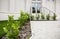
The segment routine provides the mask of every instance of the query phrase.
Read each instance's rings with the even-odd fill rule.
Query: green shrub
[[[46,14],[46,19],[49,20],[50,18],[50,14],[48,14],[47,16]]]
[[[44,20],[45,18],[43,14],[41,14],[41,19]]]
[[[36,17],[37,20],[39,20],[40,16],[39,17],[39,13]]]
[[[20,13],[20,17],[18,18],[20,27],[21,29],[25,24],[26,22],[30,20],[29,15],[28,13],[21,11]]]
[[[24,18],[20,17],[19,18],[19,25],[21,29],[25,24]]]
[[[27,21],[30,21],[30,14],[26,13],[24,13],[28,16]]]
[[[3,28],[5,33],[7,34],[5,35],[9,38],[7,39],[17,39],[18,38],[19,30],[18,29],[19,27],[17,22],[15,22],[13,16],[8,16],[8,22],[7,26],[6,26]]]
[[[34,16],[32,14],[31,16],[31,20],[34,20]]]
[[[56,20],[56,14],[54,12],[54,15],[52,17],[53,20]]]
[[[4,21],[0,21],[0,39],[2,39],[3,35],[4,37],[6,33],[4,32],[3,27],[5,27],[7,25],[7,21],[5,19]]]

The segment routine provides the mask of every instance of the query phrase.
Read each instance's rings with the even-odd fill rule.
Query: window
[[[41,0],[33,0],[32,3],[32,13],[40,13],[41,8],[42,4],[41,5]],[[33,3],[33,1],[34,1],[34,2]]]
[[[40,13],[41,5],[40,3],[37,3],[37,13]]]
[[[32,3],[32,13],[36,13],[36,7],[37,9],[36,3]]]

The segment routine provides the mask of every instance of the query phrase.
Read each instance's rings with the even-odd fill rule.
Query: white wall
[[[0,13],[4,12],[2,13],[7,14],[8,12],[8,14],[13,13],[13,14],[20,13],[20,10],[27,11],[25,12],[30,12],[30,11],[32,0],[19,0],[18,1],[16,0],[0,0]],[[56,7],[56,9],[57,19],[60,19],[60,0],[56,0],[56,6],[55,5],[54,7],[54,2],[50,1],[42,0],[42,6],[47,8],[54,12],[55,8]],[[2,20],[3,18],[3,14],[0,15],[1,16],[2,16]],[[48,11],[45,13],[50,13]],[[25,2],[25,1],[26,1],[26,5]],[[7,16],[8,15],[6,15],[6,16]],[[5,18],[6,20],[6,17]],[[1,18],[0,18],[0,19],[1,19]]]
[[[0,0],[0,12],[8,12],[8,0]]]
[[[11,12],[12,13],[13,12],[13,13],[20,13],[20,10],[27,11],[27,12],[30,12],[30,7],[31,7],[31,0],[18,0],[18,1],[17,0],[9,0],[9,1],[8,0],[5,0],[5,1],[4,0],[0,1],[0,2],[3,2],[3,3],[0,3],[2,8],[3,7],[2,9],[4,8],[4,6],[6,6],[6,8],[9,8],[9,12]],[[2,6],[3,4],[4,6]],[[6,2],[6,5],[5,2]],[[26,3],[26,4],[25,3]],[[25,9],[26,8],[26,9]],[[6,10],[6,9],[5,9]]]
[[[60,21],[32,21],[30,22],[31,24],[32,35],[30,39],[60,39]]]
[[[23,10],[23,12],[25,8],[25,4],[24,0],[17,0],[19,1],[16,0],[15,3],[15,8],[16,12],[20,12],[20,10]]]
[[[42,6],[47,8],[51,10],[52,11],[54,11],[54,2],[53,1],[43,0],[42,1]]]
[[[21,11],[19,10],[20,9],[18,5],[18,8],[16,8],[17,7],[18,3],[21,5],[19,0],[19,2],[15,0],[0,0],[0,20],[7,20],[8,19],[8,15],[14,15],[14,18],[17,19],[18,16],[19,16],[19,12]],[[17,9],[18,9],[18,12]],[[22,4],[22,5],[24,5]],[[15,3],[16,3],[16,4]],[[21,6],[22,7],[22,6]],[[19,8],[19,9],[18,9]]]
[[[0,21],[4,20],[8,20],[8,15],[12,16],[13,15],[14,15],[14,19],[18,19],[18,18],[20,14],[18,14],[14,13],[16,14],[12,13],[13,14],[10,13],[6,14],[7,12],[4,14],[0,13]]]
[[[60,0],[56,0],[56,13],[58,17],[56,18],[59,19],[60,19]]]
[[[30,11],[32,4],[32,0],[26,0],[26,11],[30,13]]]
[[[60,20],[60,0],[54,0],[54,2],[50,0],[51,1],[43,0],[42,1],[42,6],[45,7],[54,12],[57,14],[57,19]],[[49,13],[47,9],[47,12],[45,9],[46,13]],[[56,2],[55,3],[55,1],[56,1]],[[50,13],[51,13],[51,12],[50,11]]]
[[[24,0],[17,0],[19,1],[15,0],[9,0],[9,6],[8,4],[9,8],[9,12],[12,13],[20,13],[20,9],[21,10],[25,11],[24,10],[25,5],[24,7],[25,3]],[[6,2],[7,2],[7,1],[6,0]]]
[[[14,15],[16,19],[19,15],[20,11],[20,10],[27,11],[25,12],[30,12],[31,2],[31,0],[0,0],[0,20],[4,20],[8,19],[8,15]],[[26,1],[26,5],[25,3]],[[4,16],[4,17],[3,18],[3,16]]]

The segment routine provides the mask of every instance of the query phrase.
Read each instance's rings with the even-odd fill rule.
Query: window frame
[[[42,6],[42,0],[38,1],[39,0],[34,1],[32,0],[32,4],[35,3],[36,3],[36,7],[37,6],[35,11],[36,13],[40,13],[40,9],[38,12],[38,8],[43,7]],[[39,7],[38,6],[38,2],[41,6]],[[31,12],[33,13],[33,8]],[[33,6],[32,5],[32,7],[33,7]]]

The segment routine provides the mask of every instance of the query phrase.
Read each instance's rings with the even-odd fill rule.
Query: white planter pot
[[[30,39],[60,39],[60,21],[30,21],[31,25],[31,27],[32,35]]]

